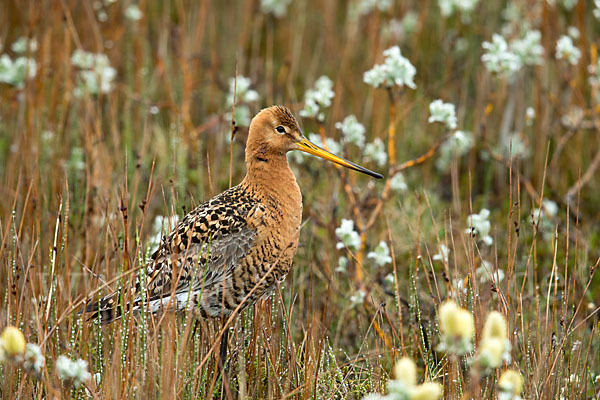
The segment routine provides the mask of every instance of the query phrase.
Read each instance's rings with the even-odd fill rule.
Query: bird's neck
[[[242,184],[246,185],[258,191],[265,194],[290,211],[298,209],[301,211],[302,201],[300,190],[295,177],[290,168],[286,155],[277,153],[262,154],[258,157],[247,157],[247,173]]]

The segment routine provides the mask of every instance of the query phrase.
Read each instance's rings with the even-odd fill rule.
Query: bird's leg
[[[197,329],[200,324],[200,322],[198,318],[194,319],[194,326],[192,330],[191,337],[193,338],[195,336]]]
[[[219,357],[218,362],[219,370],[222,376],[222,383],[224,391],[221,392],[223,399],[225,395],[229,399],[233,399],[229,385],[229,380],[227,374],[225,370],[225,363],[227,355],[228,343],[229,328],[224,321],[223,326],[224,331],[221,340],[220,346]]]
[[[222,371],[225,365],[225,361],[227,356],[228,342],[229,327],[226,327],[221,338],[220,348],[219,355],[219,367]]]

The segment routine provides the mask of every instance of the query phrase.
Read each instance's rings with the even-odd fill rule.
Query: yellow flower
[[[507,324],[504,316],[500,312],[494,311],[489,313],[483,328],[482,338],[484,339],[495,338],[500,339],[504,342],[507,338]]]
[[[472,336],[474,331],[474,322],[472,314],[468,311],[459,307],[454,301],[447,301],[439,308],[439,317],[440,329],[445,336],[458,337],[469,340]]]
[[[411,391],[410,396],[410,400],[437,400],[441,398],[442,394],[442,387],[439,383],[431,382],[424,382],[424,383],[415,387]]]
[[[0,337],[0,363],[2,363],[6,361],[6,352],[4,348],[4,342]]]
[[[500,390],[504,392],[508,392],[518,397],[522,392],[524,381],[522,375],[518,372],[514,370],[507,370],[502,373],[499,379],[498,384]]]
[[[402,382],[408,386],[412,386],[416,385],[417,380],[417,376],[416,365],[411,359],[407,357],[402,357],[396,364],[394,368],[394,374],[397,380]]]
[[[495,368],[499,367],[502,363],[503,359],[503,355],[506,348],[506,344],[505,340],[500,339],[491,337],[493,338],[484,338],[481,342],[480,351],[481,361],[486,367]]]
[[[7,355],[10,357],[23,353],[25,349],[25,340],[24,336],[20,330],[15,327],[10,326],[5,328],[1,336],[3,344],[3,348]]]

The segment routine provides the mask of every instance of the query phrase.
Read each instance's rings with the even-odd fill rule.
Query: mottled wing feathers
[[[247,254],[254,243],[256,235],[256,216],[262,213],[261,205],[253,201],[239,185],[216,196],[189,213],[162,242],[159,248],[152,256],[146,268],[146,288],[143,298],[148,302],[168,303],[167,298],[173,294],[189,292],[193,288],[207,286],[229,274],[241,258]],[[87,311],[93,313],[90,318],[105,324],[121,317],[120,292],[115,292],[97,302],[88,306]],[[131,310],[138,310],[142,300],[141,286],[138,282],[133,290],[135,294]]]

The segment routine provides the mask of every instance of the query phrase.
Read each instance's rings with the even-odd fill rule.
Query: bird
[[[88,320],[106,325],[120,318],[124,312],[139,313],[143,307],[151,314],[169,310],[179,311],[192,310],[201,320],[228,317],[235,311],[250,305],[271,293],[278,282],[282,282],[291,269],[294,256],[297,250],[302,219],[302,195],[285,153],[299,150],[379,179],[382,175],[340,157],[310,142],[303,134],[297,120],[289,109],[278,104],[259,111],[251,121],[245,149],[246,174],[242,182],[215,196],[189,212],[162,241],[145,266],[145,280],[138,279],[130,289],[131,300],[123,305],[123,287],[87,305],[84,311],[89,314]]]

